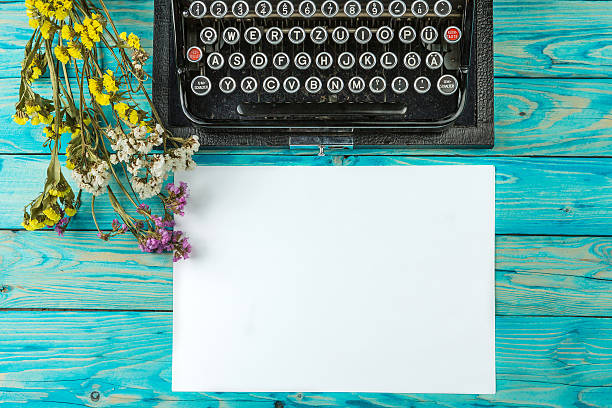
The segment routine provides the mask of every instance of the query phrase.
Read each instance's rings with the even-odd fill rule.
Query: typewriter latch
[[[326,150],[352,150],[354,144],[353,137],[343,136],[326,137],[308,136],[293,136],[289,138],[289,147],[293,150],[309,150],[313,149],[318,151],[318,156],[324,156]]]

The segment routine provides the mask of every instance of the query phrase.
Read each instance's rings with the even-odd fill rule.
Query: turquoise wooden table
[[[336,407],[489,407],[612,407],[612,1],[554,0],[498,0],[494,1],[496,145],[493,150],[359,150],[347,155],[317,157],[312,151],[298,155],[286,150],[237,150],[201,152],[197,159],[200,165],[377,165],[493,164],[497,167],[496,224],[496,353],[498,393],[494,395],[302,394],[171,393],[172,267],[170,256],[140,254],[129,237],[106,243],[96,239],[91,218],[85,209],[75,218],[74,230],[61,239],[51,232],[27,233],[20,228],[23,205],[39,190],[48,157],[42,153],[40,129],[18,126],[10,120],[18,87],[19,64],[29,32],[22,1],[0,1],[0,405],[31,406],[229,407],[266,408],[315,406]],[[144,45],[152,49],[153,0],[108,0],[121,28],[141,35]],[[102,224],[111,222],[109,207],[100,206]]]

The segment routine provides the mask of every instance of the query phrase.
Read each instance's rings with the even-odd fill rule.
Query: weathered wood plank
[[[494,0],[494,32],[495,76],[538,77],[596,77],[609,78],[612,71],[612,58],[608,40],[612,34],[612,15],[609,1],[577,1],[567,0],[551,2],[543,0],[520,1],[514,0]],[[22,57],[21,49],[29,37],[30,31],[21,1],[0,2],[0,23],[4,27],[0,35],[0,78],[16,78],[19,72],[18,64]],[[115,0],[107,3],[120,30],[131,30],[141,36],[145,47],[151,47],[153,18],[153,3],[149,0]]]
[[[488,407],[496,404],[509,407],[523,407],[529,405],[560,407],[575,406],[609,407],[612,376],[612,319],[578,318],[502,317],[496,319],[496,355],[498,392],[494,395],[370,394],[335,393],[331,394],[263,393],[174,393],[170,392],[171,376],[171,344],[172,322],[170,313],[62,312],[3,312],[0,316],[0,346],[3,351],[0,361],[0,402],[33,404],[48,402],[94,406],[177,406],[274,407],[275,401],[281,401],[288,407],[302,405],[385,407],[426,406],[465,407],[477,405]]]
[[[416,157],[394,156],[326,156],[216,155],[198,155],[195,160],[201,165],[331,165],[335,164],[356,165],[445,165],[486,164],[495,165],[497,170],[496,183],[496,230],[497,234],[570,235],[610,235],[612,230],[612,159],[559,158]],[[0,156],[0,202],[6,203],[0,210],[0,229],[18,229],[22,220],[22,206],[31,200],[36,192],[40,190],[48,160],[46,156],[6,156]],[[96,207],[101,225],[109,225],[112,220],[110,207],[105,199],[96,200]],[[73,229],[94,229],[93,223],[86,207],[74,219]],[[90,195],[84,194],[84,203],[90,202]]]
[[[110,242],[102,242],[91,232],[68,232],[62,239],[51,232],[36,233],[1,231],[0,239],[0,308],[120,309],[129,310],[172,310],[172,266],[170,256],[140,253],[131,236],[120,237]],[[496,242],[496,311],[497,315],[612,316],[612,238],[498,236]]]
[[[354,153],[362,154],[421,155],[478,155],[497,156],[518,155],[591,156],[612,156],[612,80],[497,79],[495,83],[496,138],[494,149],[455,149],[451,150],[433,149],[414,149],[364,148],[356,149]],[[0,78],[0,117],[6,118],[5,125],[0,130],[0,153],[41,153],[44,137],[40,126],[20,126],[8,119],[14,112],[14,105],[18,92],[18,81]],[[223,151],[235,154],[305,154],[302,150],[294,151],[287,149],[241,149]],[[305,153],[312,155],[319,152],[309,151]]]

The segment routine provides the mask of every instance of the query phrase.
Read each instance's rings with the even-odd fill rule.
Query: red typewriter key
[[[187,59],[192,62],[199,62],[201,59],[203,54],[201,49],[198,47],[194,46],[190,48],[189,49],[187,53]]]

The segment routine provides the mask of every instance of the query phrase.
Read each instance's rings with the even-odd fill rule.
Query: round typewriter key
[[[272,6],[270,2],[266,0],[260,0],[262,1],[257,2],[255,6],[255,12],[257,16],[261,18],[265,18],[267,17],[271,14],[272,10]]]
[[[236,44],[239,40],[240,36],[240,33],[237,28],[233,27],[229,27],[225,28],[222,34],[223,41],[228,44],[232,45]]]
[[[206,14],[206,5],[201,1],[197,0],[192,2],[189,7],[189,12],[192,17],[200,19],[201,18]]]
[[[305,52],[300,52],[294,56],[294,63],[297,68],[301,70],[304,70],[309,68],[311,64],[311,58],[309,54]]]
[[[222,92],[227,94],[231,93],[235,90],[236,86],[236,81],[231,77],[225,77],[221,79],[219,83],[219,87]]]
[[[344,84],[341,78],[335,76],[330,78],[329,78],[327,82],[327,88],[329,92],[334,93],[338,93],[343,90]]]
[[[359,58],[359,63],[362,68],[367,70],[371,69],[375,66],[376,62],[376,58],[374,54],[370,52],[364,52]]]
[[[321,90],[322,86],[322,82],[320,78],[316,77],[309,77],[305,82],[305,87],[308,92],[313,94],[318,92]]]
[[[259,43],[261,39],[262,34],[260,29],[257,27],[250,27],[245,30],[244,34],[244,38],[246,42],[252,45]]]
[[[409,44],[413,42],[416,38],[417,34],[414,28],[410,26],[403,26],[399,31],[399,35],[398,33],[399,39],[400,41],[405,44]]]
[[[440,0],[435,3],[434,7],[434,11],[436,15],[440,17],[444,17],[448,16],[451,12],[452,11],[452,7],[449,1],[447,0]]]
[[[275,68],[279,70],[283,70],[287,68],[289,65],[290,60],[289,56],[285,53],[284,52],[280,52],[280,53],[275,54],[273,58],[273,64]]]
[[[263,82],[263,89],[268,93],[273,93],[277,92],[280,87],[280,82],[277,78],[273,76],[268,76],[270,77],[265,78]]]
[[[421,34],[421,39],[424,43],[428,44],[432,44],[436,41],[438,37],[438,33],[436,29],[432,26],[427,26],[422,29]]]
[[[392,41],[394,34],[392,29],[388,26],[382,26],[377,29],[376,33],[376,37],[379,43],[383,44],[387,44]]]
[[[194,47],[190,47],[186,55],[188,60],[195,63],[200,61],[203,55],[202,51],[199,47],[193,46]]]
[[[299,4],[298,9],[299,12],[301,16],[308,18],[308,17],[312,17],[316,11],[316,6],[313,1],[309,0],[304,0]]]
[[[241,87],[242,91],[248,94],[255,92],[258,86],[257,80],[254,78],[250,76],[243,78],[241,82]]]
[[[317,26],[312,29],[310,33],[310,37],[313,43],[318,44],[323,44],[327,39],[327,35],[328,37],[327,31],[324,27],[320,26]]]
[[[413,2],[411,7],[411,11],[414,16],[418,18],[422,18],[423,17],[428,13],[429,9],[428,5],[425,1],[421,0],[416,0],[418,1]]]
[[[220,18],[224,17],[227,13],[228,9],[227,5],[222,1],[217,0],[212,3],[210,7],[211,14],[216,18]]]
[[[291,28],[288,33],[288,37],[290,41],[294,44],[301,44],[305,39],[306,35],[305,30],[301,27],[297,27],[297,26]]]
[[[354,55],[348,52],[342,52],[338,57],[338,64],[340,68],[346,70],[350,69],[354,66],[355,62],[355,58]]]
[[[299,79],[293,76],[291,76],[286,78],[283,82],[283,87],[286,92],[291,94],[295,93],[299,90],[300,86],[300,82]]]
[[[267,30],[266,35],[266,40],[271,44],[276,45],[280,43],[282,41],[283,37],[283,33],[281,29],[277,27],[272,27]]]
[[[401,17],[405,14],[407,9],[406,5],[403,1],[399,0],[393,0],[389,5],[389,6],[388,10],[392,17],[397,17],[395,18]]]
[[[393,79],[391,85],[392,90],[397,94],[402,94],[406,92],[408,90],[409,86],[408,80],[404,77],[399,76]]]
[[[206,27],[201,30],[200,34],[200,38],[203,43],[209,45],[214,44],[217,39],[217,32],[212,28],[210,27]]]
[[[235,70],[237,70],[241,69],[245,66],[246,60],[246,59],[243,54],[239,52],[235,52],[228,57],[228,63],[231,68]]]
[[[332,32],[332,39],[335,43],[339,44],[343,44],[347,42],[349,38],[350,34],[348,29],[346,27],[342,26],[337,26]]]
[[[366,11],[369,16],[374,18],[378,17],[382,14],[384,10],[384,6],[381,2],[377,0],[373,0],[373,1],[368,2],[366,6]]]
[[[437,87],[440,93],[444,95],[452,95],[457,91],[458,87],[458,83],[457,79],[453,76],[447,74],[440,77],[437,83]]]
[[[287,0],[281,0],[277,5],[277,14],[281,17],[286,18],[290,17],[293,13],[294,11],[294,7],[292,2]]]
[[[249,5],[244,0],[240,0],[235,2],[232,6],[232,13],[235,17],[239,18],[243,18],[244,17],[248,14],[249,10]]]
[[[333,58],[331,54],[327,52],[321,52],[316,56],[315,60],[316,66],[320,69],[324,70],[328,69],[332,66],[333,60]]]
[[[433,69],[437,69],[441,67],[443,63],[443,59],[442,55],[438,52],[431,52],[426,56],[425,61],[426,64],[428,68]]]
[[[356,17],[360,14],[361,10],[361,6],[359,2],[355,0],[350,0],[345,3],[344,8],[344,12],[348,17],[352,18]]]
[[[416,79],[414,83],[414,87],[417,92],[421,94],[423,94],[429,91],[431,85],[430,81],[427,77],[421,76]]]
[[[335,1],[331,0],[327,0],[322,4],[321,9],[323,15],[329,18],[333,17],[337,14],[339,10],[339,6],[338,5]]]
[[[211,69],[216,70],[221,69],[224,64],[224,58],[221,54],[217,52],[212,52],[214,53],[209,54],[207,58],[207,64]]]
[[[415,52],[408,52],[404,57],[404,65],[409,69],[415,69],[420,65],[421,59],[419,55]]]
[[[348,81],[348,87],[351,92],[356,94],[361,92],[365,89],[366,85],[365,81],[361,77],[357,76],[355,76]]]
[[[386,83],[385,79],[380,76],[376,76],[372,78],[371,79],[369,83],[369,87],[371,91],[372,92],[376,94],[384,92],[386,88]]]
[[[449,26],[444,32],[444,39],[449,43],[453,44],[458,42],[461,38],[461,32],[459,28],[454,26]]]
[[[211,87],[211,81],[207,77],[203,76],[197,76],[191,81],[191,86],[192,92],[198,96],[203,96],[207,95],[210,91]]]
[[[372,36],[372,34],[369,28],[364,26],[361,26],[356,29],[354,33],[355,39],[358,43],[362,44],[366,44],[367,43],[371,40]]]
[[[398,60],[396,54],[395,54],[391,52],[386,52],[381,56],[380,60],[381,66],[385,69],[389,70],[395,68],[396,65]]]
[[[264,69],[267,65],[268,62],[266,54],[265,54],[261,52],[257,52],[252,55],[250,60],[252,67],[258,70]]]

